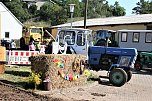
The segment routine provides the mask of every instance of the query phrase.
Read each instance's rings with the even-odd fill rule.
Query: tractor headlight
[[[130,62],[131,57],[127,56],[122,56],[120,59],[119,65],[122,66],[128,67]]]

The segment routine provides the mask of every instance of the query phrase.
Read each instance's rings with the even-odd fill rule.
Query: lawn
[[[16,66],[18,67],[14,66],[6,66],[5,69],[5,73],[4,74],[0,74],[0,81],[5,83],[10,84],[15,86],[20,87],[24,89],[28,88],[27,87],[28,81],[29,81],[28,77],[30,76],[31,72],[31,67],[29,66]]]

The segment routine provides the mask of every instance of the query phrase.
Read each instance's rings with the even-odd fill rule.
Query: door
[[[86,42],[87,37],[85,33],[83,32],[85,31],[79,31],[77,34],[76,43],[74,47],[73,47],[76,53],[76,54],[80,54],[87,55],[87,51]]]

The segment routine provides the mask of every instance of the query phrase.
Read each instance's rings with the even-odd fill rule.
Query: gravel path
[[[46,95],[51,96],[59,97],[64,98],[70,101],[74,100],[87,101],[152,101],[152,95],[151,97],[152,91],[152,73],[150,72],[146,72],[142,71],[144,72],[137,72],[139,73],[134,72],[133,75],[132,79],[127,83],[123,86],[122,87],[118,87],[112,86],[109,82],[109,80],[104,78],[100,78],[100,80],[90,85],[79,87],[70,88],[57,90],[53,90],[52,92],[37,92],[37,93]],[[106,72],[93,72],[99,76],[106,76]]]
[[[0,101],[152,101],[152,95],[151,97],[152,91],[152,73],[150,72],[142,71],[144,72],[137,72],[139,73],[134,72],[131,80],[123,86],[122,87],[118,87],[112,86],[109,82],[109,80],[101,77],[106,75],[106,72],[93,72],[96,74],[99,76],[100,76],[100,80],[96,80],[94,83],[84,86],[82,86],[70,88],[59,89],[51,91],[43,91],[35,92],[38,94],[34,94],[30,92],[26,92],[26,91],[0,84]],[[39,96],[42,95],[44,96]],[[49,97],[44,97],[47,96]]]

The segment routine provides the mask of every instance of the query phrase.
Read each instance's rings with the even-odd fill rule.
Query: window
[[[133,42],[139,42],[140,34],[139,32],[134,32],[133,35]]]
[[[31,28],[31,33],[42,33],[42,29],[40,28]]]
[[[127,32],[122,32],[121,35],[121,42],[127,42],[127,38],[128,34]]]
[[[151,32],[147,32],[145,35],[145,43],[151,43],[152,41],[152,33]]]
[[[85,39],[86,41],[85,37],[84,32],[80,32],[82,31],[78,32],[77,39],[77,45],[80,46],[84,46],[85,44]]]
[[[74,45],[75,43],[75,32],[73,31],[60,31],[59,34],[59,42],[61,46],[64,45],[64,44],[66,41],[68,45]]]
[[[9,32],[5,32],[5,38],[9,38]]]
[[[147,30],[152,30],[152,25],[147,25]]]

